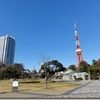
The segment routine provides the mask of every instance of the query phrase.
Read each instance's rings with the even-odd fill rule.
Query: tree
[[[64,68],[62,64],[56,60],[52,60],[52,61],[45,62],[41,64],[41,68],[39,72],[43,75],[41,76],[44,76],[46,80],[46,89],[47,87],[47,80],[55,74],[55,72],[64,70]]]
[[[64,68],[62,64],[56,60],[51,60],[53,61],[46,62],[41,65],[41,67],[40,72],[45,75],[47,75],[44,73],[48,73],[50,75],[48,76],[53,75],[54,75],[55,72],[62,71],[66,69],[67,68]]]
[[[95,66],[93,66],[88,69],[90,74],[91,78],[95,80],[100,78],[100,68],[99,68],[94,65]]]
[[[4,73],[6,66],[6,65],[1,62],[0,65],[0,79],[4,79],[5,77],[5,71]]]
[[[49,65],[53,65],[53,67],[54,67],[56,71],[62,71],[63,69],[63,65],[59,62],[57,60],[53,60],[49,62]]]
[[[6,74],[8,78],[20,78],[22,74],[22,73],[24,70],[24,68],[22,64],[15,63],[15,64],[10,65],[6,67]]]
[[[69,69],[73,69],[72,70],[76,71],[76,66],[75,65],[71,65],[67,68]]]
[[[88,69],[89,65],[86,61],[81,61],[79,64],[79,68],[77,69],[81,72],[88,72]]]
[[[92,65],[96,65],[97,63],[97,62],[94,58],[92,61]]]
[[[100,68],[100,58],[99,58],[96,64],[97,67]]]
[[[92,60],[92,65],[88,70],[90,74],[90,77],[95,80],[98,79],[100,79],[100,58],[97,60]]]

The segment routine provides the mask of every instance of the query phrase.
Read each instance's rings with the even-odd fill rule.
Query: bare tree
[[[48,63],[50,60],[50,56],[42,56],[41,59],[42,59],[41,66],[45,67],[44,68],[45,80],[45,88],[47,88],[47,82],[49,74],[48,71],[48,67],[49,67]]]

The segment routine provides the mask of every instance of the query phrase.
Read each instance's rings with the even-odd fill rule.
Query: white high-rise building
[[[0,61],[5,64],[7,65],[12,64],[14,63],[14,59],[15,49],[15,39],[12,37],[8,35],[4,36],[1,36],[0,39]]]

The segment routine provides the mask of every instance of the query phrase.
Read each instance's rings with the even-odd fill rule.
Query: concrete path
[[[80,87],[67,92],[66,92],[58,97],[59,98],[92,98],[90,99],[95,98],[96,98],[100,100],[100,80],[95,80],[97,81],[92,81],[88,83],[83,85],[83,86]]]
[[[100,81],[96,80],[97,81],[94,81],[86,85],[85,86],[78,89],[70,93],[71,94],[81,94],[86,93],[84,94],[90,93],[88,94],[93,93],[100,93]]]
[[[40,98],[44,99],[42,98],[47,99],[56,99],[54,98],[58,99],[58,98],[60,99],[65,98],[70,99],[68,98],[72,99],[75,98],[73,99],[77,98],[78,99],[83,98],[87,99],[88,98],[95,98],[93,99],[98,98],[100,100],[100,81],[98,80],[94,81],[80,81],[80,85],[81,83],[82,85],[69,91],[58,92],[58,96],[57,93],[50,94],[44,93],[46,94],[35,93],[26,91],[22,92],[16,92],[0,94],[0,98],[31,98],[29,99],[33,98],[34,99]]]

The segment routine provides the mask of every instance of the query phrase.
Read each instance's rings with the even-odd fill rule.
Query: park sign
[[[13,92],[17,92],[18,90],[18,81],[16,80],[15,79],[12,83],[12,90]]]
[[[12,86],[14,87],[18,87],[18,81],[16,80],[15,82],[14,80]]]

